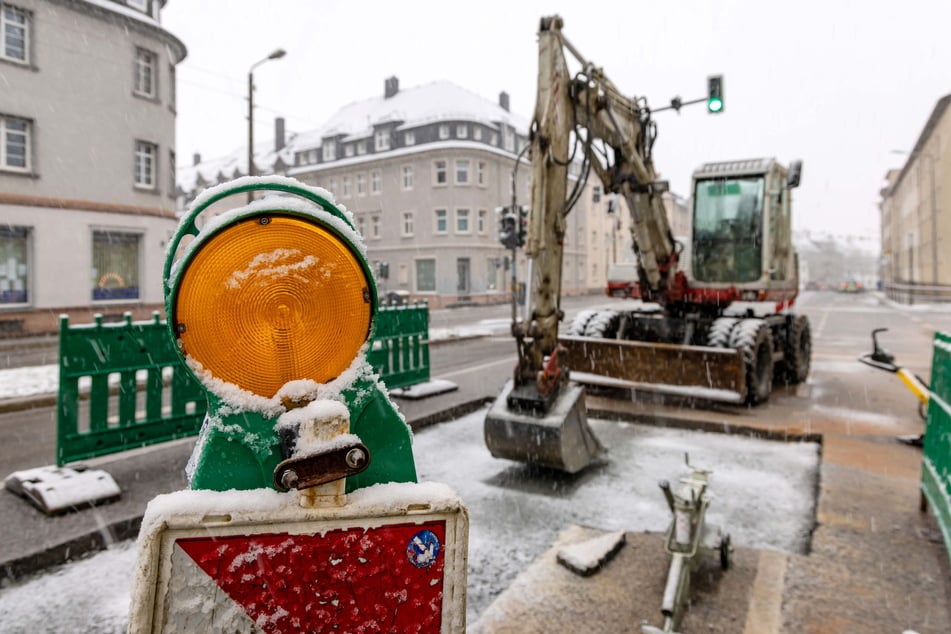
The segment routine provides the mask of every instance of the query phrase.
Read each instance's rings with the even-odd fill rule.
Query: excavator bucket
[[[602,456],[606,450],[588,426],[583,387],[573,382],[567,382],[546,412],[536,414],[532,410],[513,407],[509,398],[513,390],[513,381],[509,380],[487,414],[484,426],[485,443],[493,456],[560,470],[569,473],[577,473]]]
[[[560,361],[571,370],[571,379],[584,383],[612,385],[682,396],[742,404],[746,396],[746,381],[744,360],[739,351],[734,349],[571,336],[561,336],[559,342],[563,348],[559,354]]]

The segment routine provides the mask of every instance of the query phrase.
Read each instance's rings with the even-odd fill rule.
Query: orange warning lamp
[[[310,379],[322,384],[336,378],[350,365],[370,333],[372,315],[369,289],[371,284],[356,254],[332,232],[301,217],[264,214],[252,216],[225,228],[203,244],[180,275],[173,310],[174,324],[184,352],[199,363],[215,377],[268,399],[290,380]]]
[[[301,201],[266,203],[266,199],[229,216],[216,218],[200,231],[196,223],[200,209],[194,207],[173,242],[181,242],[187,233],[195,239],[176,254],[172,250],[166,263],[167,305],[170,323],[183,355],[198,363],[214,378],[269,400],[289,381],[309,379],[322,384],[339,377],[352,363],[369,337],[376,306],[376,293],[369,266],[355,244],[357,238],[348,217],[336,207],[296,182],[284,189],[280,178],[266,186],[317,202],[309,208]],[[212,196],[196,207],[204,210],[221,198]],[[242,188],[228,190],[229,195]]]

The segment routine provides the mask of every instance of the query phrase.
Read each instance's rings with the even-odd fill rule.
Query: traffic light
[[[518,228],[517,243],[520,248],[525,245],[527,237],[528,206],[522,205],[518,209]]]
[[[506,248],[513,249],[519,247],[518,238],[518,228],[517,226],[518,220],[516,216],[512,211],[510,207],[501,207],[497,209],[499,216],[499,241]]]
[[[722,112],[724,108],[723,81],[722,75],[708,76],[708,93],[707,104],[708,112],[716,114]]]

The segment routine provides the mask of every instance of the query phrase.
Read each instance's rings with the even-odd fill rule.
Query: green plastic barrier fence
[[[57,416],[57,461],[58,465],[194,435],[198,433],[206,408],[205,391],[184,366],[168,335],[165,323],[154,312],[152,321],[133,323],[129,314],[121,323],[104,324],[101,316],[96,316],[94,324],[70,326],[67,315],[60,318],[59,363],[59,386]],[[87,407],[81,407],[80,381],[89,382]]]
[[[381,306],[377,315],[371,348],[368,354],[368,359],[373,368],[380,374],[388,388],[392,389],[405,387],[428,381],[430,377],[429,349],[428,344],[429,316],[427,305],[418,303],[412,306]]]
[[[98,315],[94,324],[70,325],[66,316],[60,322],[60,374],[58,401],[57,465],[64,464],[198,434],[207,407],[206,392],[182,363],[168,334],[166,324],[155,313],[151,322],[132,322],[129,315],[122,323],[104,324]],[[430,380],[428,340],[429,307],[423,302],[411,306],[381,307],[377,314],[369,361],[390,390]],[[87,407],[81,408],[81,381],[90,383]]]
[[[923,453],[921,491],[932,510],[941,529],[948,554],[951,559],[951,335],[944,333],[936,333],[934,344],[930,393],[927,422]]]

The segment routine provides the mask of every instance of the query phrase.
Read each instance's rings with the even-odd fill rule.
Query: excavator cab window
[[[700,180],[695,185],[693,269],[693,275],[699,281],[719,283],[743,283],[756,281],[760,278],[762,267],[762,214],[764,198],[764,176],[753,177],[710,179]]]

